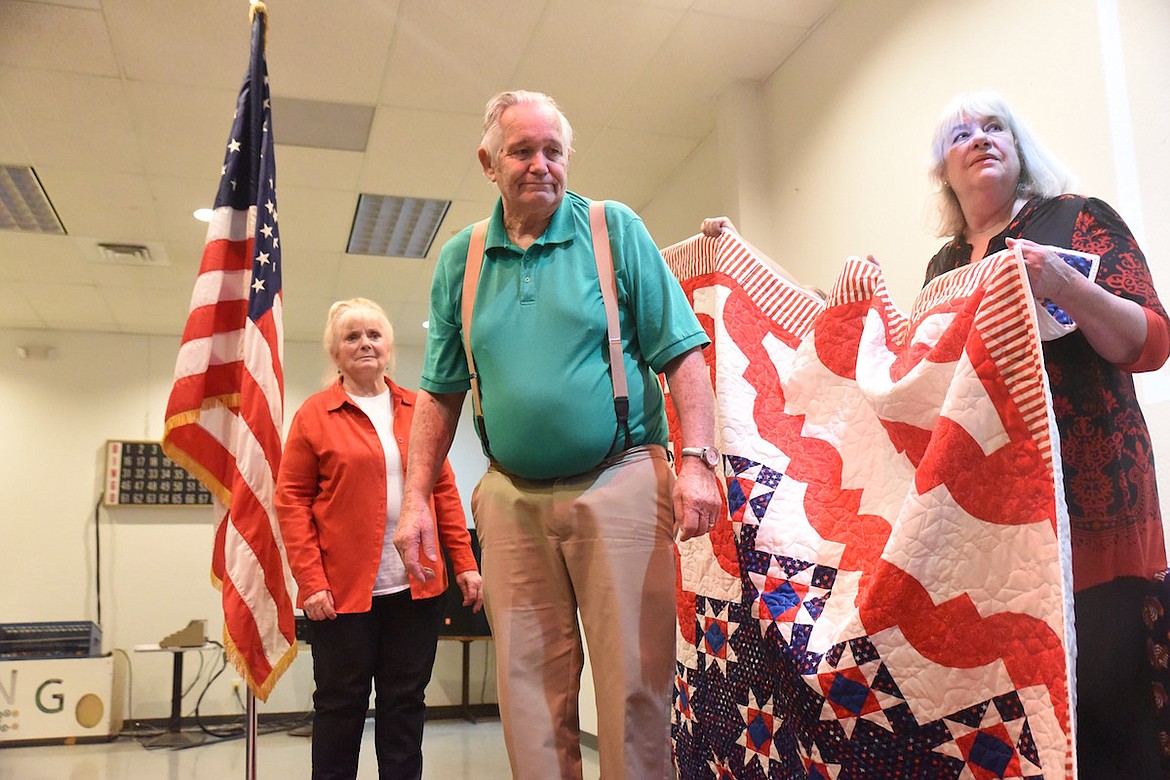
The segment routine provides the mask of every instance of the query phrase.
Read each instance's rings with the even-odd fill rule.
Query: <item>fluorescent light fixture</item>
[[[442,222],[452,201],[394,196],[386,196],[361,193],[359,197],[346,253],[425,259]]]
[[[26,166],[0,165],[0,229],[55,235],[65,235],[66,231],[33,168]]]
[[[195,219],[202,222],[209,223],[213,216],[214,210],[210,208],[199,208],[194,211],[193,215]]]

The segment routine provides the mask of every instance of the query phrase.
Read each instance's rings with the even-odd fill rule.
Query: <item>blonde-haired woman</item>
[[[323,343],[337,370],[337,380],[305,401],[294,417],[284,450],[276,491],[276,507],[292,573],[298,584],[298,604],[309,619],[315,683],[312,770],[314,780],[355,777],[371,685],[375,687],[375,747],[381,780],[421,777],[425,688],[432,674],[447,585],[445,567],[438,567],[436,578],[424,581],[409,577],[392,542],[400,508],[415,394],[392,383],[387,372],[393,353],[393,332],[384,311],[371,300],[356,298],[335,303],[329,311]],[[465,604],[478,611],[482,604],[481,584],[461,502],[449,463],[445,463],[430,500],[440,546],[451,560]]]

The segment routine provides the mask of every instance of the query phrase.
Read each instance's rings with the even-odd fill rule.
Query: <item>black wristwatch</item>
[[[714,447],[683,447],[681,450],[681,455],[699,458],[706,466],[714,470],[721,464],[721,456],[718,450]]]

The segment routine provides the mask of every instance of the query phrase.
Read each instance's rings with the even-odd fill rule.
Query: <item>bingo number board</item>
[[[107,441],[104,504],[108,506],[191,506],[211,504],[211,495],[195,478],[165,455],[158,442],[142,441]]]

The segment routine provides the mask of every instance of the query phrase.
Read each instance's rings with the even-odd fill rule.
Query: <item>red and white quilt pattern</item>
[[[736,236],[726,233],[717,239],[696,237],[663,251],[713,342],[706,353],[717,392],[716,426],[727,486],[727,515],[710,535],[679,545],[679,632],[673,741],[681,778],[1072,778],[1073,751],[1070,693],[1071,593],[1059,460],[1032,300],[1020,261],[1007,251],[934,280],[919,295],[908,317],[893,305],[877,265],[850,258],[824,302],[786,281]]]

